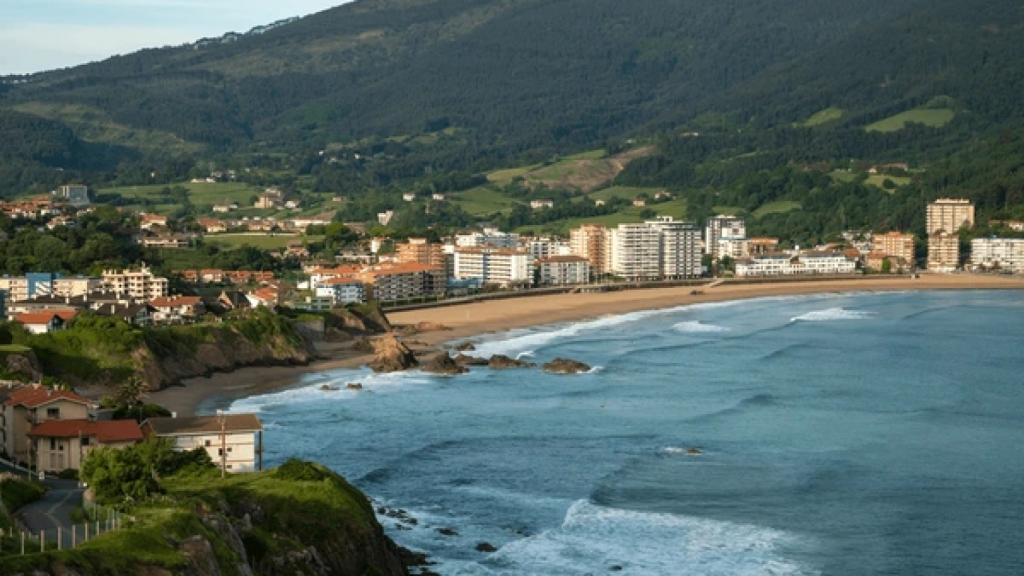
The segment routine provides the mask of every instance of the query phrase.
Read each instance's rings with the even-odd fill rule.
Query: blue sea
[[[478,338],[476,355],[506,354],[540,363],[562,356],[594,365],[592,372],[574,376],[548,375],[535,368],[495,372],[482,367],[457,378],[411,373],[376,375],[364,370],[314,373],[300,387],[234,402],[233,411],[258,411],[265,422],[269,465],[293,456],[324,462],[374,498],[378,506],[407,511],[415,525],[381,514],[386,532],[402,545],[427,552],[443,575],[872,574],[1024,574],[1024,293],[979,291],[798,296],[690,306],[510,332]],[[364,391],[320,391],[321,384],[364,383]],[[477,552],[479,542],[494,544],[496,553]]]

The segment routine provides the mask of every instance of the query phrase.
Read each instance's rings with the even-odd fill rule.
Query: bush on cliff
[[[192,474],[215,470],[207,452],[202,447],[186,452],[175,452],[173,440],[160,438],[151,438],[144,442],[120,449],[105,447],[91,452],[82,464],[80,476],[93,490],[99,503],[114,505],[124,505],[131,502],[138,502],[163,491],[162,477],[186,470]]]

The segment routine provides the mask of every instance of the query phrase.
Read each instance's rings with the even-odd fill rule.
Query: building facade
[[[143,267],[139,270],[105,270],[102,275],[102,282],[104,289],[120,294],[126,294],[134,299],[147,302],[156,298],[169,296],[169,279],[154,276],[147,268]]]
[[[736,264],[736,276],[741,277],[783,276],[790,275],[834,275],[853,274],[856,270],[856,262],[840,252],[807,252],[794,256],[787,254],[772,254],[760,255],[738,260]]]
[[[579,256],[587,259],[593,274],[599,276],[606,273],[609,257],[608,243],[609,239],[609,231],[606,226],[599,224],[584,224],[577,228],[571,230],[569,243],[571,255]]]
[[[736,216],[726,215],[719,215],[708,219],[705,228],[705,244],[706,252],[712,255],[713,258],[718,258],[718,239],[723,237],[744,238],[747,236],[745,224],[745,220]]]
[[[174,449],[178,451],[188,451],[198,448],[204,448],[216,466],[233,473],[258,471],[263,469],[263,426],[258,417],[253,414],[220,414],[216,416],[176,417],[149,418],[141,426],[144,437],[170,438],[174,443]]]
[[[405,264],[409,263],[420,264],[425,264],[442,268],[445,266],[445,257],[444,246],[441,244],[428,242],[426,238],[409,238],[407,242],[396,244],[396,248],[397,262]]]
[[[972,227],[975,222],[975,208],[968,199],[953,199],[943,198],[927,205],[926,220],[926,230],[929,235],[942,231],[949,233],[958,232],[963,226]]]
[[[488,248],[456,248],[455,255],[454,277],[458,280],[466,280],[477,279],[482,285],[491,284],[503,286],[533,285],[533,260],[529,252],[523,250]]]
[[[29,435],[33,428],[50,420],[89,420],[92,403],[85,398],[67,390],[55,390],[36,384],[11,391],[3,405],[4,413],[5,444],[4,449],[16,462],[23,462],[34,464],[29,458],[33,455],[31,439]]]
[[[1024,239],[1011,239],[992,237],[994,238],[979,238],[972,240],[971,263],[975,266],[991,270],[1002,270],[1017,273],[1024,273]]]
[[[518,249],[520,241],[520,234],[512,233],[505,233],[493,228],[484,228],[482,232],[476,232],[468,234],[457,235],[455,242],[456,247],[489,247],[507,249]]]
[[[366,300],[366,294],[365,287],[362,281],[352,279],[334,278],[315,285],[315,293],[318,298],[328,298],[332,306],[343,306],[347,304],[363,302]]]
[[[661,260],[662,238],[659,230],[646,224],[621,224],[616,228],[611,229],[609,234],[610,262],[608,272],[630,280],[658,279],[661,275]]]
[[[29,433],[33,453],[31,461],[35,463],[35,469],[49,473],[56,473],[69,469],[80,470],[82,462],[94,450],[105,447],[120,449],[141,441],[143,436],[139,426],[134,420],[102,421],[81,420],[48,420],[33,428]]]
[[[554,286],[584,284],[588,282],[590,277],[590,265],[587,259],[580,256],[573,256],[554,256],[537,260],[538,276],[538,284],[544,286]]]
[[[932,271],[945,273],[952,272],[960,267],[960,239],[957,233],[940,232],[930,233],[928,240],[928,251],[927,268]]]
[[[659,231],[659,276],[664,279],[680,279],[698,277],[702,274],[702,254],[700,246],[700,231],[694,223],[674,220],[671,216],[659,216],[656,220],[645,222],[645,225]]]
[[[444,295],[447,279],[443,270],[437,267],[424,264],[396,264],[394,265],[383,265],[371,268],[359,274],[358,279],[363,282],[365,289],[365,298],[369,300],[386,301],[406,300]]]
[[[888,256],[893,268],[911,268],[916,264],[914,234],[892,231],[885,234],[877,234],[872,237],[873,252],[878,252]]]

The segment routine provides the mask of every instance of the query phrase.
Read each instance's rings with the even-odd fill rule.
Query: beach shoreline
[[[810,280],[774,283],[724,284],[717,286],[692,286],[621,291],[548,295],[475,302],[450,306],[388,313],[392,326],[407,326],[423,322],[445,325],[447,329],[419,333],[403,338],[419,350],[437,349],[447,343],[470,340],[489,334],[506,332],[510,330],[580,321],[647,310],[669,309],[687,305],[769,297],[831,293],[955,290],[1024,290],[1024,277],[925,274],[918,277],[873,277],[833,280]],[[250,367],[187,380],[180,386],[171,387],[151,394],[148,401],[163,406],[181,416],[210,412],[235,400],[285,389],[300,384],[304,376],[337,369],[357,369],[366,363],[371,357],[350,350],[350,344],[325,345],[320,348],[325,359],[302,366]]]

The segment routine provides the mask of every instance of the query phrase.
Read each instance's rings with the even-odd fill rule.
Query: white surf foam
[[[605,370],[605,367],[603,366],[598,365],[593,367],[586,373],[591,374],[596,374],[601,372]]]
[[[815,311],[791,318],[790,322],[825,322],[832,321],[863,320],[871,317],[875,314],[867,311],[851,310],[843,308],[830,308],[828,309]]]
[[[281,405],[293,405],[311,403],[320,403],[332,401],[350,401],[369,391],[382,391],[414,385],[431,383],[431,375],[415,371],[378,374],[365,370],[341,370],[322,373],[313,378],[307,379],[304,385],[276,392],[235,400],[227,411],[232,413],[261,412],[268,406]],[[363,390],[350,390],[345,387],[349,383],[361,383]],[[321,389],[325,385],[334,388],[329,390]]]
[[[769,528],[666,514],[636,512],[602,507],[586,501],[577,501],[570,507],[563,523],[559,528],[506,544],[481,563],[460,566],[454,573],[464,575],[536,575],[571,575],[607,573],[617,566],[617,573],[626,575],[673,574],[753,575],[773,574],[782,575],[812,574],[817,573],[783,556],[781,548],[799,543],[797,536]]]
[[[674,325],[673,330],[683,333],[720,333],[729,331],[729,328],[710,324],[706,324],[699,321],[686,321]]]

